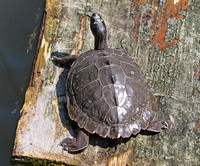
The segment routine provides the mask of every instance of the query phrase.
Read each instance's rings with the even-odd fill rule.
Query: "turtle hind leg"
[[[150,123],[146,130],[156,132],[160,132],[164,129],[168,127],[168,124],[164,121],[154,121]]]
[[[63,139],[61,143],[59,144],[64,148],[62,149],[70,152],[74,152],[85,149],[88,146],[89,142],[89,137],[87,132],[83,129],[79,129],[77,133],[77,138],[72,138],[74,139],[67,138]]]
[[[52,53],[52,58],[51,59],[62,65],[71,65],[78,57],[78,55],[72,55],[65,53],[56,52]]]

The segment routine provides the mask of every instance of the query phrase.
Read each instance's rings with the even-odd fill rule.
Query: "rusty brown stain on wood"
[[[133,40],[135,40],[135,42],[138,38],[138,36],[136,35],[138,35],[140,23],[139,24],[140,16],[135,17],[133,18],[135,25],[133,31]],[[144,5],[145,4],[145,0],[131,0],[131,2],[132,2],[134,6],[134,9],[137,13],[140,5]]]
[[[136,18],[133,18],[135,25],[133,31],[133,40],[135,40],[135,42],[138,38],[137,34],[138,36],[139,27],[139,17],[134,17]]]
[[[134,154],[134,151],[136,147],[137,146],[133,146],[133,147],[128,148],[128,150],[124,152],[120,152],[120,153],[111,157],[108,162],[107,166],[127,166],[132,165],[132,163],[133,161],[129,159],[133,158],[132,159],[134,158],[129,156],[135,155]]]
[[[200,94],[200,89],[199,91],[198,87],[193,87],[192,95],[195,96],[195,91],[196,93],[196,94]]]
[[[199,65],[197,65],[194,70],[194,80],[196,81],[200,81],[200,70]],[[194,88],[193,86],[192,95],[195,96],[195,94],[200,94],[200,91],[198,86],[195,86]]]
[[[195,125],[193,129],[193,132],[196,133],[200,126],[199,122],[197,121],[196,120]]]
[[[132,0],[130,1],[134,4],[134,8],[137,12],[140,5],[144,5],[145,4],[145,0]]]
[[[167,28],[168,23],[167,22],[169,18],[175,18],[182,19],[185,17],[178,13],[180,12],[180,11],[185,9],[188,7],[187,2],[189,0],[168,0],[163,3],[165,4],[163,4],[158,0],[151,0],[147,3],[151,4],[152,8],[146,12],[142,18],[143,23],[144,22],[152,18],[154,20],[152,25],[151,28],[154,32],[153,38],[151,41],[147,41],[147,43],[156,43],[158,46],[160,51],[163,52],[165,51],[167,47],[173,46],[179,42],[177,39],[173,38],[169,41],[165,41],[165,39]],[[140,24],[139,20],[140,16],[138,16],[134,18],[135,26],[133,32],[133,40],[137,40],[138,31]],[[139,5],[144,5],[146,1],[142,0],[140,1],[132,0],[130,1],[133,2],[135,11],[137,12]]]
[[[185,17],[180,14],[179,15],[180,10],[186,9],[188,7],[187,4],[187,0],[179,0],[175,1],[173,0],[169,0],[165,1],[165,3],[159,7],[159,0],[151,0],[150,2],[153,6],[153,15],[154,21],[152,26],[151,27],[154,31],[154,35],[152,40],[149,42],[153,43],[157,43],[160,51],[165,51],[167,47],[173,46],[173,45],[178,43],[178,40],[174,38],[171,39],[171,41],[165,41],[165,37],[167,28],[167,22],[169,18],[173,18],[174,17],[179,19],[183,19]],[[158,28],[157,27],[158,25],[162,25]]]
[[[175,121],[174,117],[170,114],[169,115],[170,123],[168,125],[168,132],[171,132],[173,130]]]
[[[75,33],[72,42],[73,40],[73,48],[71,52],[69,53],[73,55],[74,55],[78,54],[81,49],[82,49],[84,42],[84,32],[86,28],[86,17],[84,16],[80,16],[80,28],[78,33]]]
[[[159,99],[160,98],[156,97],[155,98],[156,103],[158,103]]]
[[[159,143],[156,142],[158,141],[154,139],[150,142],[150,146],[155,146]]]
[[[195,74],[194,72],[195,80],[200,80],[200,70],[198,64],[195,69]]]

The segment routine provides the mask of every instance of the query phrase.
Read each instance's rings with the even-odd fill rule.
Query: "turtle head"
[[[95,44],[93,45],[95,45],[94,49],[96,50],[100,50],[107,49],[106,34],[107,34],[106,27],[106,26],[103,19],[102,18],[100,14],[95,13],[89,18],[91,18],[90,27],[95,39]]]

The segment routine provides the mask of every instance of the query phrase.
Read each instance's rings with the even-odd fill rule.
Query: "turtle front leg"
[[[73,152],[81,150],[87,147],[89,143],[89,134],[83,129],[78,129],[77,136],[77,138],[72,138],[74,139],[67,138],[63,139],[61,143],[59,144],[64,148],[62,149],[70,152]]]
[[[62,65],[71,65],[78,57],[78,55],[72,55],[65,53],[56,52],[52,53],[52,60],[53,60]]]
[[[168,127],[168,124],[164,121],[154,121],[152,122],[151,122],[146,130],[156,132],[160,132],[164,129]]]

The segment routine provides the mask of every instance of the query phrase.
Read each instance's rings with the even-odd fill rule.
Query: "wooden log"
[[[199,165],[200,161],[200,69],[199,38],[200,34],[199,23],[199,17],[200,13],[198,1],[188,0],[169,0],[163,1],[151,0],[147,1],[143,0],[125,0],[121,1],[97,0],[93,1],[89,0],[74,1],[68,0],[46,0],[46,10],[47,13],[43,35],[34,69],[34,75],[28,88],[26,93],[24,105],[21,111],[21,118],[18,124],[13,152],[13,160],[26,162],[49,163],[61,163],[71,165],[161,165],[165,166],[178,165],[185,165],[192,166]],[[128,52],[141,67],[146,75],[150,86],[157,98],[158,102],[159,110],[157,118],[165,120],[169,123],[168,129],[161,133],[153,135],[144,132],[123,141],[119,147],[119,154],[115,156],[115,144],[113,140],[100,138],[98,135],[90,135],[90,146],[82,152],[73,154],[62,150],[62,146],[59,146],[60,141],[66,137],[72,137],[74,134],[74,124],[67,115],[66,110],[65,86],[68,68],[62,68],[52,63],[49,59],[52,51],[64,52],[74,54],[80,54],[88,50],[93,49],[94,43],[92,34],[89,27],[89,21],[85,14],[91,15],[94,12],[100,13],[103,17],[106,23],[108,31],[108,46],[114,48],[124,47]]]

